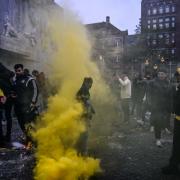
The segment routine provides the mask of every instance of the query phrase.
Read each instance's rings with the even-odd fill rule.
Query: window
[[[172,53],[174,56],[175,52],[175,49],[172,49],[171,51],[171,55]]]
[[[162,39],[163,38],[163,34],[159,34],[158,37],[160,39]]]
[[[119,60],[119,56],[116,56],[116,62],[118,63],[120,59]]]
[[[153,45],[156,45],[157,43],[156,39],[155,41],[154,39],[152,42]]]
[[[166,33],[165,36],[167,38],[171,37],[170,36],[170,35]]]
[[[167,13],[171,12],[170,11],[170,10],[169,6],[166,6],[165,11]]]
[[[151,22],[151,20],[148,20],[148,24],[152,23]]]
[[[118,39],[115,39],[115,45],[116,47],[120,47],[122,44],[122,40],[120,38],[116,38]]]
[[[103,61],[101,60],[103,60],[103,56],[101,55],[99,55],[99,60]]]
[[[163,24],[161,22],[159,25],[159,29],[163,29]]]
[[[148,15],[151,15],[151,10],[149,8],[148,13]]]
[[[175,40],[173,36],[171,40],[172,44],[176,43],[175,42]]]
[[[165,18],[166,23],[167,22],[171,21],[170,20],[169,16],[168,18]]]
[[[162,14],[163,14],[163,7],[160,7],[159,9],[159,13]]]
[[[150,25],[148,25],[147,28],[150,29]]]
[[[158,21],[155,19],[153,19],[153,23],[156,23]]]
[[[153,30],[156,30],[157,29],[157,25],[155,24],[153,24]]]
[[[172,7],[172,12],[176,12],[174,11],[176,10],[174,4]]]
[[[165,44],[168,45],[170,44],[170,36],[167,32],[164,36],[165,36]]]
[[[175,37],[175,33],[170,34],[173,36],[171,37]]]
[[[169,38],[166,38],[165,40],[165,44],[168,45],[170,44],[170,42]]]
[[[172,17],[172,21],[175,21],[175,17]]]
[[[165,27],[167,30],[170,26],[169,23],[165,23]]]
[[[154,15],[157,14],[157,9],[155,8],[153,8],[153,13]]]
[[[163,22],[163,18],[159,18],[159,23],[162,23]]]
[[[173,21],[171,24],[172,28],[176,27],[175,26],[175,23]]]
[[[115,41],[116,47],[119,47],[119,41]]]
[[[168,44],[166,45],[170,44],[170,40],[169,36],[170,38],[169,34],[165,34],[165,44]]]

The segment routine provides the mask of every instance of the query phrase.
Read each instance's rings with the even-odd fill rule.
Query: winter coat
[[[141,102],[143,99],[145,95],[146,86],[145,81],[144,81],[140,79],[134,79],[132,86],[132,100],[135,101]]]
[[[16,77],[13,84],[13,88],[17,97],[16,97],[15,102],[16,104],[25,105],[23,106],[28,106],[32,103],[36,103],[37,102],[38,94],[38,90],[37,85],[35,79],[30,76],[24,75],[25,76]]]
[[[153,111],[160,112],[171,112],[172,106],[172,95],[171,91],[172,89],[170,84],[168,80],[159,80],[158,78],[156,79],[150,83],[150,95],[151,107]]]

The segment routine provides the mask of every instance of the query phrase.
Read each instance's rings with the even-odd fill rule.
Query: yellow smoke
[[[39,121],[37,127],[34,137],[38,143],[36,155],[37,159],[37,164],[35,168],[35,179],[40,180],[76,180],[80,178],[87,179],[95,173],[100,171],[99,160],[88,157],[83,157],[78,155],[74,147],[80,135],[85,129],[85,124],[81,121],[81,117],[83,110],[81,104],[75,100],[75,96],[82,83],[84,77],[91,76],[94,81],[92,89],[92,95],[96,101],[102,102],[106,101],[110,98],[103,98],[108,96],[108,89],[103,82],[100,76],[100,74],[95,64],[90,59],[90,55],[91,49],[84,27],[76,20],[70,14],[61,16],[53,13],[49,16],[48,33],[48,37],[45,37],[44,42],[44,48],[46,48],[50,56],[48,62],[50,69],[49,71],[50,75],[49,77],[51,82],[57,89],[57,94],[49,98],[48,108]]]

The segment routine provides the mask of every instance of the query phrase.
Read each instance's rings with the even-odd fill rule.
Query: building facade
[[[0,3],[0,62],[7,66],[7,67],[12,68],[15,63],[21,63],[31,70],[35,68],[36,69],[40,69],[42,65],[41,66],[42,59],[45,59],[42,50],[41,45],[44,34],[44,30],[46,26],[48,19],[48,11],[56,9],[54,8],[61,10],[62,8],[55,4],[53,0],[25,0],[27,1],[21,0],[1,0]]]
[[[141,32],[145,35],[148,48],[152,49],[152,53],[168,64],[177,64],[180,60],[180,1],[178,0],[142,0],[141,7]]]
[[[100,69],[104,66],[109,72],[113,72],[120,71],[122,68],[121,58],[126,49],[126,37],[128,33],[127,31],[122,31],[117,28],[113,25],[111,24],[109,15],[108,17],[107,15],[105,22],[95,23],[91,24],[87,24],[86,27],[93,42],[93,49],[92,47],[93,53],[93,60],[94,60],[100,65]]]

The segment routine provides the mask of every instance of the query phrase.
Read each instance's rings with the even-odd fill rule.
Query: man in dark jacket
[[[151,116],[153,123],[155,132],[156,144],[156,145],[160,147],[162,146],[161,139],[161,130],[166,128],[167,122],[170,117],[171,111],[171,87],[169,82],[167,78],[166,69],[160,69],[158,73],[158,77],[151,83],[151,90],[150,94],[152,108],[151,106],[152,113]]]
[[[30,142],[30,138],[28,135],[28,130],[26,126],[30,123],[34,121],[36,117],[37,113],[36,102],[37,102],[38,94],[38,90],[35,79],[34,79],[26,74],[24,74],[23,67],[23,65],[21,64],[16,64],[14,67],[14,68],[16,75],[13,86],[14,88],[15,94],[14,99],[15,97],[15,105],[14,107],[17,118],[22,131],[23,131],[26,136],[26,142],[27,144],[29,140]]]
[[[179,174],[180,176],[180,169],[179,171],[178,167],[180,164],[180,72],[177,71],[175,74],[176,80],[177,83],[173,89],[173,113],[175,114],[174,125],[173,141],[172,154],[169,163],[169,165],[163,168],[162,171],[165,174]]]
[[[142,119],[144,123],[146,118],[146,113],[149,112],[151,112],[151,99],[150,94],[151,84],[153,80],[152,79],[152,75],[149,73],[148,75],[147,73],[143,80],[144,82],[145,88],[144,86],[145,90],[145,93],[143,99],[142,115]],[[151,124],[151,121],[150,122]]]

